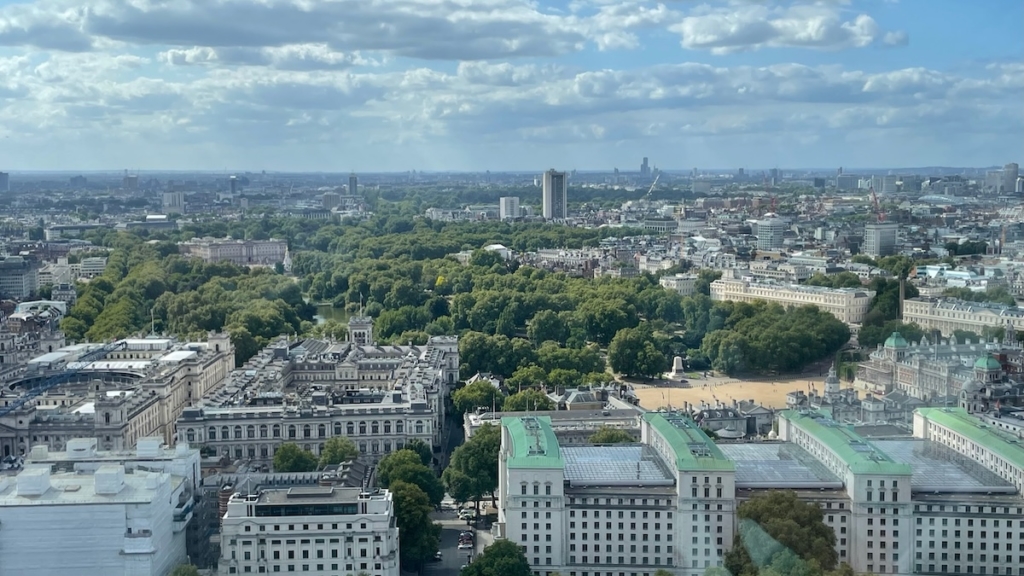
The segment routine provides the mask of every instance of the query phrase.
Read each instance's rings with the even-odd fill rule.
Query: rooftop
[[[934,441],[921,439],[875,440],[875,446],[896,460],[910,464],[913,470],[911,484],[913,492],[966,493],[1017,493],[1016,487],[972,460],[968,460],[950,448]]]
[[[1024,448],[1020,443],[1020,439],[1013,435],[1003,432],[984,423],[979,419],[968,414],[964,409],[956,408],[918,408],[916,413],[933,422],[950,429],[979,445],[985,447],[1019,468],[1024,469]]]
[[[694,422],[691,418],[675,413],[645,413],[642,418],[656,431],[662,436],[674,452],[677,470],[685,471],[694,470],[708,470],[731,471],[735,470],[735,464],[724,455],[720,449]]]
[[[720,447],[722,451],[736,466],[736,489],[752,488],[765,489],[777,488],[796,489],[838,489],[843,487],[843,482],[824,465],[799,446],[788,443],[758,443],[724,444]]]
[[[561,452],[565,462],[565,478],[573,486],[673,486],[676,480],[657,452],[649,446],[642,444],[623,444],[604,446],[579,446],[562,448]]]
[[[144,472],[134,473],[127,472],[123,478],[123,483],[116,493],[96,493],[96,474],[67,473],[49,475],[49,487],[37,496],[33,495],[25,496],[19,495],[18,480],[12,477],[0,478],[0,508],[16,506],[48,506],[69,505],[150,503],[159,493],[159,482],[165,474]],[[181,476],[169,477],[172,489],[185,480]],[[31,472],[35,468],[26,468],[19,476]]]
[[[837,423],[824,412],[788,410],[780,413],[780,418],[786,418],[829,448],[854,474],[912,475],[910,465],[898,463],[860,436],[849,426]]]
[[[506,417],[501,419],[502,427],[507,431],[510,442],[507,461],[508,468],[527,468],[548,469],[565,468],[565,463],[561,454],[557,439],[552,428],[550,416],[526,416],[524,417]]]

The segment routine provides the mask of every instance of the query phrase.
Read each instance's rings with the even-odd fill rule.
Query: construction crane
[[[656,176],[652,184],[647,192],[643,198],[644,201],[649,201],[654,189],[660,178],[660,171]]]
[[[880,206],[877,196],[873,187],[870,188],[870,193],[872,200],[874,210],[876,214],[877,220],[880,223],[885,221],[885,215]]]
[[[19,409],[43,393],[68,382],[72,377],[85,368],[91,363],[102,359],[112,352],[126,348],[127,343],[121,340],[106,344],[100,348],[91,351],[83,355],[74,362],[70,363],[66,369],[58,373],[45,378],[42,382],[22,392],[19,398],[8,405],[0,409],[0,419]]]

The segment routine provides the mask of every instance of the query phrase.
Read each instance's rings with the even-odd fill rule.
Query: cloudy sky
[[[374,171],[431,170],[635,169],[643,155],[660,167],[888,167],[934,165],[981,166],[1024,160],[1024,41],[1021,33],[1024,5],[1020,0],[728,0],[722,1],[656,0],[0,0],[0,170],[182,169]]]

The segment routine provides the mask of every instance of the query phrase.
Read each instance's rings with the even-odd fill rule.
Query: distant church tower
[[[836,371],[835,366],[831,366],[829,370],[828,374],[824,382],[825,392],[825,398],[830,399],[836,397],[841,393],[841,383]]]

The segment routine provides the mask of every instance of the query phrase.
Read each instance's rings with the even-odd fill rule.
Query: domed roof
[[[997,359],[990,355],[986,355],[979,358],[974,364],[974,368],[978,370],[993,371],[1001,370],[1002,366]]]
[[[904,337],[897,332],[893,332],[891,336],[885,341],[884,346],[887,348],[908,348],[909,344]]]
[[[975,394],[981,390],[984,386],[984,384],[977,380],[970,380],[963,385],[962,390],[963,394]]]

